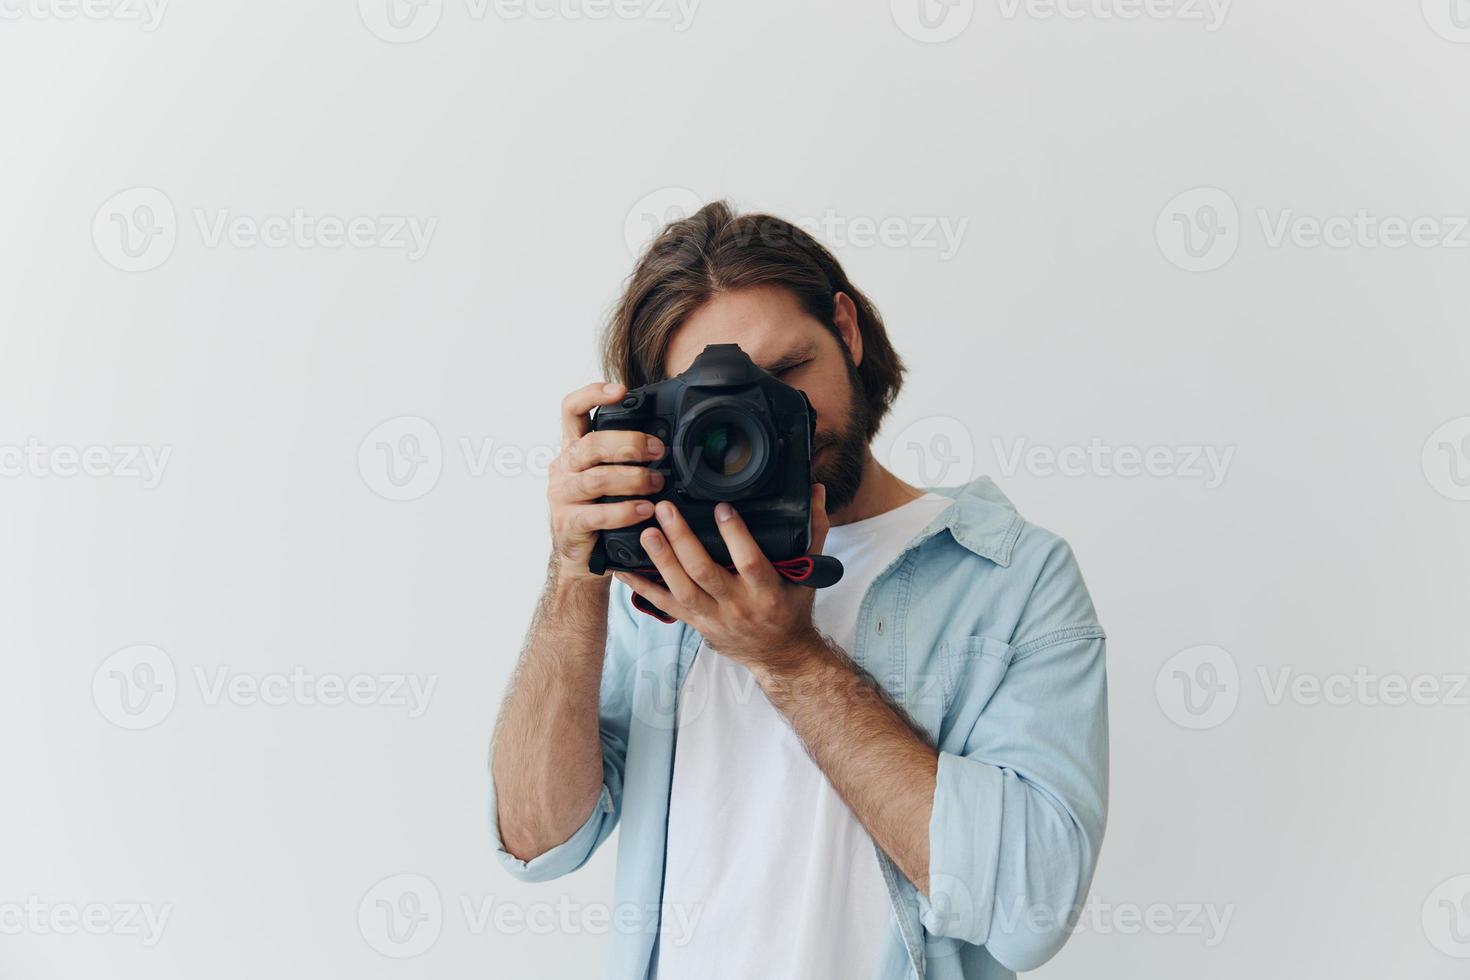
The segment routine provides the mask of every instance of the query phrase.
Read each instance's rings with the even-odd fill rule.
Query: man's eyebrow
[[[768,364],[762,364],[761,367],[770,374],[777,374],[796,366],[811,358],[814,353],[814,345],[807,343],[798,348],[787,352]]]

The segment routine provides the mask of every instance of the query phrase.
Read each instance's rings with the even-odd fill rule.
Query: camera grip
[[[772,563],[778,572],[790,582],[815,589],[828,587],[837,583],[842,577],[844,569],[840,561],[834,557],[825,555],[804,555]],[[638,610],[653,617],[666,624],[674,623],[674,619],[642,596],[635,593],[631,595],[631,603]],[[659,584],[663,584],[662,576],[654,568],[638,569],[640,574]],[[733,566],[725,566],[733,571]]]

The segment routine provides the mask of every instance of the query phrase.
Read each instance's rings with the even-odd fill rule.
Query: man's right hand
[[[613,503],[595,503],[602,495],[639,497],[660,491],[664,476],[646,465],[662,456],[664,449],[660,440],[641,432],[626,430],[591,431],[589,414],[595,406],[618,403],[628,392],[624,385],[613,383],[593,383],[568,394],[562,401],[562,448],[549,470],[548,497],[557,578],[564,580],[603,579],[590,572],[588,564],[599,531],[634,525],[653,515],[653,504],[644,498]]]

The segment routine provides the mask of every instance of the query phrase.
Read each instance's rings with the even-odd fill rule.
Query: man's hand
[[[656,514],[663,533],[650,527],[639,539],[668,585],[664,588],[633,574],[617,573],[620,579],[663,610],[698,630],[713,649],[747,667],[775,708],[786,717],[814,760],[876,842],[920,890],[927,891],[929,859],[928,829],[936,783],[938,753],[847,655],[819,633],[812,622],[813,590],[786,582],[765,557],[737,513],[721,503],[716,522],[737,570],[733,574],[716,564],[672,505],[659,503]],[[820,553],[828,528],[824,487],[814,486],[812,554]]]
[[[661,529],[648,528],[639,539],[665,581],[663,587],[632,573],[617,573],[618,578],[665,612],[695,628],[712,648],[749,668],[756,677],[791,666],[789,662],[807,656],[819,635],[812,621],[813,590],[788,583],[766,558],[735,508],[723,501],[714,510],[718,528],[735,567],[734,573],[715,563],[673,504],[661,502],[655,511]],[[812,539],[809,554],[820,554],[829,526],[825,505],[825,487],[815,483],[812,496]]]
[[[588,563],[599,531],[633,525],[653,515],[653,505],[645,499],[602,504],[594,502],[601,496],[639,496],[655,493],[663,486],[663,475],[647,465],[665,452],[660,440],[641,432],[626,430],[591,431],[589,412],[596,406],[616,403],[628,393],[625,385],[595,382],[567,395],[562,402],[562,451],[549,467],[548,498],[557,577],[564,580],[581,579],[607,581],[589,572]]]

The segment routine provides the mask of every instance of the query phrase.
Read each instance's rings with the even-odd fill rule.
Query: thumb
[[[812,486],[811,511],[811,537],[808,554],[821,554],[830,525],[830,521],[826,509],[826,490],[824,484],[817,483]]]

